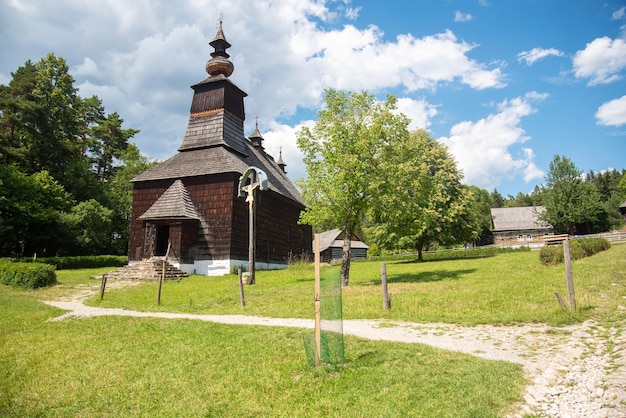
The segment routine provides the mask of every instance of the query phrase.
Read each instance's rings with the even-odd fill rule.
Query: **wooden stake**
[[[559,303],[564,311],[566,311],[568,310],[567,306],[564,301],[560,293],[559,292],[555,292],[555,295]]]
[[[383,263],[381,265],[382,288],[383,300],[383,304],[384,310],[389,310],[391,307],[390,299],[389,299],[387,282],[386,265],[387,264]]]
[[[104,296],[105,289],[107,281],[107,275],[103,273],[102,277],[100,289],[100,299],[102,300]]]
[[[158,287],[157,304],[160,305],[162,286],[163,281],[165,280],[166,272],[167,257],[168,257],[171,245],[170,241],[169,243],[168,241],[168,245],[165,257],[164,257],[162,265],[162,274],[159,281]]]
[[[239,285],[240,301],[241,307],[245,307],[244,289],[242,276],[243,276],[242,270],[240,266],[238,269],[238,281]]]
[[[318,367],[321,363],[321,301],[320,297],[321,289],[321,282],[320,265],[321,261],[320,256],[320,238],[319,234],[315,234],[314,241],[314,260],[315,282],[314,289],[315,311],[315,336],[316,354],[315,363]]]
[[[564,257],[564,261],[566,272],[566,276],[568,295],[569,304],[570,312],[576,312],[576,304],[573,279],[571,263],[570,252],[569,239],[565,239],[563,242]]]

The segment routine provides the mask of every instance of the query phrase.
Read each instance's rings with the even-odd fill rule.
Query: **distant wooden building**
[[[619,210],[623,217],[624,217],[624,221],[626,221],[626,201],[620,205]]]
[[[320,257],[322,262],[330,263],[334,261],[342,259],[343,249],[344,232],[338,229],[334,229],[320,233]],[[367,259],[367,251],[369,247],[364,243],[354,234],[351,236],[351,260]]]
[[[298,224],[300,213],[304,208],[304,202],[300,194],[286,175],[282,158],[277,162],[265,152],[257,126],[250,138],[244,136],[244,98],[247,94],[229,80],[234,68],[226,51],[231,45],[225,40],[221,24],[210,45],[215,49],[205,67],[209,77],[192,86],[193,95],[187,129],[177,154],[132,179],[134,188],[128,260],[132,264],[149,257],[164,255],[169,243],[171,247],[170,254],[176,260],[172,264],[189,273],[208,275],[222,275],[239,266],[248,266],[248,203],[239,196],[238,178],[250,167],[255,167],[263,171],[267,178],[268,190],[256,193],[256,268],[280,268],[286,266],[289,258],[311,253],[312,231],[310,226]]]
[[[551,226],[539,219],[539,215],[545,211],[545,207],[540,206],[532,207],[496,208],[491,209],[494,245],[516,247],[525,246],[536,247],[544,245],[544,238],[553,234],[553,230]]]

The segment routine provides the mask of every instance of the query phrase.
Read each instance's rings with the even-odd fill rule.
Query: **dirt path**
[[[426,344],[431,346],[465,353],[487,359],[508,361],[523,365],[530,382],[525,391],[525,404],[516,406],[518,411],[510,417],[518,417],[533,413],[537,416],[556,417],[626,417],[626,337],[618,330],[606,330],[590,321],[574,326],[556,328],[544,325],[500,326],[483,325],[470,327],[447,324],[397,322],[370,320],[343,320],[343,333],[367,339]],[[51,320],[58,321],[72,317],[121,316],[148,317],[170,319],[189,319],[228,324],[306,328],[314,328],[314,321],[305,319],[275,318],[241,315],[203,315],[157,312],[144,312],[84,306],[83,300],[97,291],[97,287],[85,287],[72,297],[61,301],[45,301],[49,305],[54,306],[69,312]],[[128,284],[115,283],[120,287]]]

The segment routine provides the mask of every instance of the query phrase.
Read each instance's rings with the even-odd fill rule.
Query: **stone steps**
[[[158,281],[163,275],[163,257],[153,257],[151,258],[142,260],[142,261],[136,264],[126,266],[122,268],[106,273],[107,279],[120,280],[133,280]],[[165,280],[177,279],[188,276],[188,275],[168,262],[166,262]]]

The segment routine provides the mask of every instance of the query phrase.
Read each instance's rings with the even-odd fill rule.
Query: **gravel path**
[[[522,417],[526,414],[543,417],[593,418],[598,417],[626,417],[626,333],[622,333],[623,327],[607,330],[590,321],[574,326],[556,328],[544,325],[500,326],[482,325],[469,327],[447,324],[397,322],[370,320],[343,320],[344,333],[368,339],[425,344],[436,347],[466,353],[487,359],[509,361],[523,365],[530,382],[525,391],[525,403],[516,406],[517,412],[510,417]],[[305,319],[275,318],[241,315],[203,315],[157,312],[143,312],[120,309],[91,307],[83,305],[83,300],[96,291],[98,287],[86,287],[69,299],[44,302],[69,312],[50,320],[59,321],[72,317],[90,317],[111,315],[173,319],[189,319],[228,324],[306,328],[314,328],[314,321]]]

